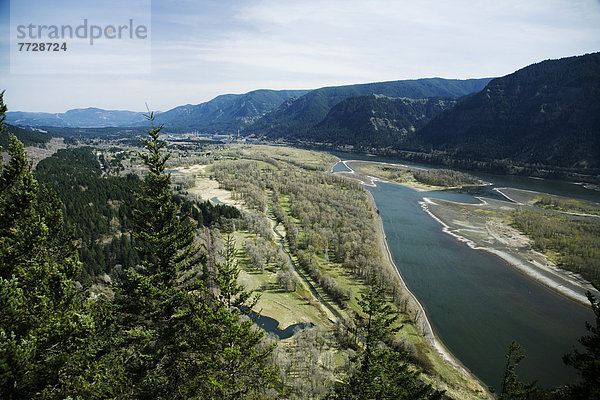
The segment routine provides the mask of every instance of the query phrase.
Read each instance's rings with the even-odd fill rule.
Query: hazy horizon
[[[169,108],[160,110],[150,109],[151,111],[159,113],[168,111],[177,107],[189,105],[196,105],[210,101],[220,96],[227,95],[241,95],[260,90],[267,90],[280,91],[289,90],[310,91],[328,87],[336,87],[340,86],[390,82],[401,81],[404,79],[397,79],[399,80],[365,82],[353,83],[338,85],[327,85],[314,88],[280,88],[282,89],[260,88],[252,89],[248,91],[236,93],[221,93],[212,98],[195,103],[177,104]],[[85,106],[72,108],[61,111],[18,110],[9,109],[8,112],[46,113],[49,114],[59,114],[74,110],[99,109],[107,111],[141,112],[146,113],[148,110],[144,108],[139,110],[107,108],[103,108],[93,105]],[[438,79],[453,80],[463,80],[493,79],[497,77],[465,78],[445,78],[435,76],[437,77],[427,77],[407,79],[406,80]]]
[[[152,51],[147,59],[135,57],[144,73],[110,73],[111,69],[124,61],[127,51],[114,51],[100,40],[91,47],[102,60],[81,73],[55,71],[35,74],[10,73],[10,51],[14,51],[10,2],[0,2],[2,29],[0,45],[0,89],[6,89],[5,99],[10,111],[61,113],[71,109],[94,107],[109,110],[145,111],[145,102],[151,109],[165,111],[180,105],[203,103],[223,94],[239,94],[260,89],[315,89],[320,87],[435,77],[450,79],[472,79],[504,76],[533,63],[600,51],[600,2],[596,0],[572,1],[532,1],[525,3],[514,0],[503,2],[484,1],[476,3],[465,1],[407,3],[387,0],[371,1],[306,1],[301,3],[270,0],[243,1],[237,0],[221,4],[203,1],[139,0],[124,4],[109,0],[101,11],[89,1],[60,0],[50,3],[39,0],[28,1],[35,4],[33,22],[39,24],[58,24],[85,19],[115,23],[138,18],[141,10],[151,16],[148,39]],[[73,47],[55,57],[67,67],[83,66],[89,60],[76,54]],[[13,14],[17,14],[19,3],[13,2]]]

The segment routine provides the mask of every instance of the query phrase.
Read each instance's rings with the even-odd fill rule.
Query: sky
[[[91,107],[145,111],[146,102],[152,110],[166,110],[184,104],[197,104],[226,93],[243,93],[257,89],[306,89],[347,84],[432,77],[460,79],[503,76],[535,62],[600,51],[600,0],[410,0],[231,0],[209,1],[187,0],[104,0],[0,0],[0,89],[6,89],[5,101],[11,111],[63,112],[69,109]],[[81,24],[85,19],[103,29],[133,21],[147,28],[146,38],[99,39],[91,46],[88,38],[53,40],[68,43],[68,51],[52,53],[17,52],[18,42],[37,40],[17,38],[17,24],[52,25]]]

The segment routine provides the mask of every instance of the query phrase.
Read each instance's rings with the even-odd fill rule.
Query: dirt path
[[[294,271],[301,279],[303,285],[317,301],[322,306],[321,308],[331,322],[342,319],[340,313],[327,301],[320,295],[314,286],[301,270],[299,270],[291,254],[287,249],[285,245],[285,237],[278,229],[280,223],[275,218],[272,212],[272,202],[270,199],[267,204],[268,206],[266,214],[269,219],[275,223],[272,229],[278,240],[282,250],[288,257]]]

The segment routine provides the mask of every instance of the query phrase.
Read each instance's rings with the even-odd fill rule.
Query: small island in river
[[[372,183],[373,180],[383,180],[392,182],[407,186],[419,191],[423,191],[461,188],[467,186],[483,186],[489,184],[469,174],[453,170],[445,169],[428,169],[397,164],[378,162],[352,160],[343,162],[352,172],[349,172],[362,181]]]
[[[589,290],[597,295],[598,293],[590,283],[591,276],[569,267],[567,249],[561,249],[561,257],[557,255],[558,242],[548,246],[539,246],[543,238],[534,229],[544,229],[532,227],[529,220],[534,219],[542,224],[550,224],[554,219],[553,213],[534,206],[482,197],[479,204],[467,204],[425,197],[420,206],[443,226],[443,230],[474,249],[490,252],[500,257],[523,273],[571,299],[586,305],[590,305],[584,293]],[[600,226],[600,217],[590,225],[596,229]],[[516,189],[510,189],[511,192],[523,192]],[[553,230],[554,236],[562,234]],[[562,221],[563,226],[567,226],[568,222]],[[502,193],[506,189],[496,189]],[[555,242],[561,241],[559,236]]]
[[[600,205],[582,200],[512,188],[496,188],[496,192],[501,195],[502,199],[479,197],[480,202],[475,204],[460,203],[424,196],[421,207],[443,226],[443,231],[466,243],[469,247],[495,254],[529,277],[579,303],[590,305],[585,294],[587,290],[598,296],[598,292],[590,282],[599,282],[596,251],[600,246]],[[359,180],[367,185],[373,185],[378,181],[391,181],[422,192],[490,185],[475,177],[461,172],[444,169],[423,169],[411,166],[377,162],[352,160],[343,162],[350,171],[339,173]],[[576,243],[572,240],[573,234],[580,238]]]

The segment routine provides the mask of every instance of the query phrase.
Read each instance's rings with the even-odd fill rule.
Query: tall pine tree
[[[153,115],[149,114],[152,128],[147,131],[150,139],[142,139],[146,151],[140,155],[148,170],[141,192],[136,195],[137,199],[134,211],[136,226],[132,233],[138,246],[141,264],[126,271],[126,275],[116,293],[115,299],[120,317],[118,322],[123,333],[119,347],[128,354],[125,366],[130,388],[130,395],[141,398],[170,398],[171,394],[176,393],[180,384],[188,378],[189,370],[185,357],[188,353],[186,339],[182,337],[191,327],[195,313],[202,313],[201,304],[193,298],[203,296],[201,280],[193,273],[196,269],[200,272],[203,255],[200,247],[195,243],[194,228],[186,216],[180,215],[179,208],[174,202],[170,187],[171,177],[164,169],[170,154],[161,154],[166,143],[158,138],[162,127],[155,125]],[[200,329],[192,334],[202,335],[205,331]]]
[[[384,288],[375,283],[360,297],[359,304],[362,309],[362,314],[357,314],[357,325],[361,335],[360,350],[355,359],[355,371],[345,380],[337,384],[329,398],[336,399],[442,399],[443,392],[436,391],[429,385],[424,384],[419,378],[420,371],[408,363],[407,354],[390,346],[391,340],[401,327],[397,325],[398,314],[386,300]]]
[[[117,292],[115,299],[119,312],[119,323],[122,332],[118,350],[125,361],[125,374],[128,378],[128,396],[143,399],[167,398],[172,399],[207,398],[255,398],[277,383],[277,378],[267,361],[271,348],[262,346],[262,332],[254,330],[250,321],[241,322],[239,313],[219,297],[212,299],[206,287],[206,278],[203,274],[204,253],[196,243],[193,226],[174,201],[170,187],[171,179],[165,168],[170,154],[164,154],[165,142],[159,138],[162,126],[156,126],[150,112],[151,129],[146,130],[150,138],[142,140],[146,151],[140,155],[149,171],[135,209],[136,227],[133,233],[142,261],[140,265],[127,271],[126,277]]]
[[[76,288],[76,279],[81,271],[74,241],[64,234],[60,202],[51,190],[45,187],[40,188],[32,174],[22,143],[10,133],[9,163],[0,167],[0,397],[8,399],[61,398],[78,393],[78,379],[85,367],[87,340],[93,330],[93,321],[86,312],[84,293]],[[2,92],[0,96],[0,135],[4,135],[5,106]]]
[[[600,399],[600,301],[594,297],[592,293],[588,291],[586,294],[590,303],[595,316],[595,326],[586,321],[586,328],[590,334],[582,337],[579,340],[585,351],[574,349],[573,353],[564,356],[563,360],[567,365],[571,365],[578,370],[581,379],[578,383],[571,386],[571,394],[573,399]]]

